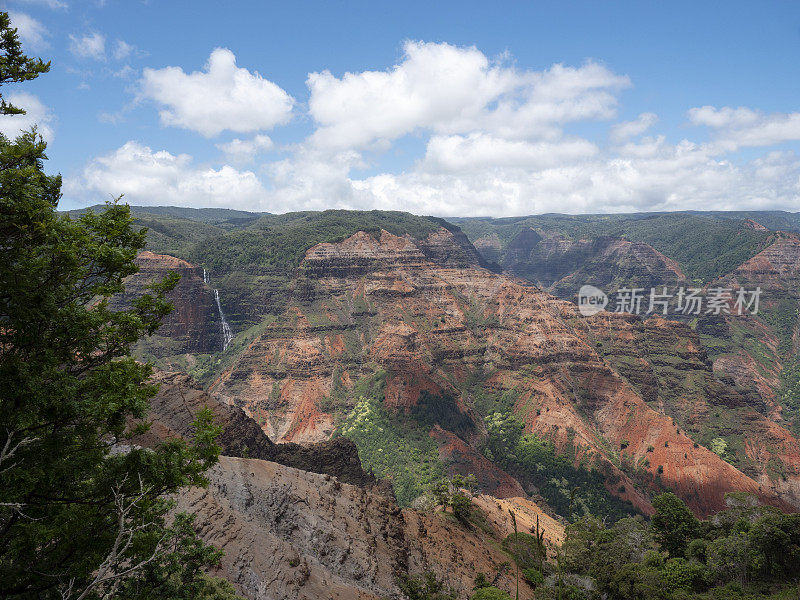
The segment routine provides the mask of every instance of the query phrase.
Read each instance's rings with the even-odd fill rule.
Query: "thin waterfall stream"
[[[221,323],[221,331],[223,338],[223,352],[226,351],[234,336],[232,330],[225,317],[225,315],[221,305],[219,290],[213,287],[214,296],[216,303]],[[205,267],[203,270],[203,279],[205,284],[210,286],[210,277]]]

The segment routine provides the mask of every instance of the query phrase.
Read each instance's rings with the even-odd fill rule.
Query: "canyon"
[[[181,496],[178,504],[202,515],[202,536],[227,550],[221,569],[249,597],[314,597],[325,586],[331,597],[380,597],[397,593],[397,572],[447,571],[439,556],[450,551],[462,561],[446,578],[453,589],[468,590],[475,572],[497,573],[508,589],[502,554],[479,534],[419,508],[412,501],[440,476],[475,475],[477,491],[472,503],[483,510],[496,543],[509,533],[508,509],[529,528],[538,514],[552,546],[560,542],[564,525],[588,510],[583,498],[616,498],[623,511],[651,515],[654,495],[673,490],[699,518],[724,509],[728,492],[744,492],[790,513],[800,508],[800,448],[784,381],[797,349],[800,240],[794,232],[771,232],[754,221],[740,225],[753,255],[701,285],[762,288],[762,313],[691,319],[604,312],[584,317],[571,300],[584,282],[603,288],[698,285],[697,269],[642,241],[611,236],[577,237],[558,231],[527,228],[507,237],[482,231],[473,244],[458,227],[435,220],[395,226],[395,215],[389,226],[337,227],[335,235],[308,235],[292,263],[283,268],[210,264],[199,251],[162,252],[170,245],[157,240],[139,257],[140,271],[127,282],[132,293],[175,269],[183,276],[171,297],[175,309],[160,330],[137,350],[156,364],[161,385],[149,445],[170,435],[184,435],[198,406],[211,405],[224,430],[220,440],[224,456],[212,472],[210,487]],[[507,457],[488,454],[489,417],[507,413],[523,423],[524,432],[571,460],[577,473],[593,472],[602,484],[599,491],[584,481],[570,494],[569,488],[549,489]],[[234,231],[203,245],[230,244]],[[302,528],[283,526],[286,513]],[[251,552],[254,545],[272,549],[263,555]],[[739,252],[720,259],[720,271]]]

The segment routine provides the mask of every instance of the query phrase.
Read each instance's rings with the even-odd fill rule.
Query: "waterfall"
[[[221,306],[219,290],[214,287],[213,291],[221,323],[221,331],[223,339],[223,352],[226,351],[234,336],[232,330],[225,317],[224,312]],[[205,267],[203,270],[203,278],[204,284],[209,285],[210,283],[210,277]]]
[[[221,326],[224,343],[223,352],[227,350],[227,348],[234,336],[230,327],[225,318],[225,316],[221,306],[219,293],[219,289],[214,289],[215,298],[221,322]]]

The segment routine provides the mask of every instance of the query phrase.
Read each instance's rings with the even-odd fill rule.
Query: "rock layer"
[[[219,464],[210,470],[208,489],[193,489],[179,498],[177,509],[196,512],[202,538],[224,550],[220,574],[233,583],[245,597],[255,600],[266,600],[335,598],[343,600],[391,598],[400,599],[397,576],[432,571],[462,596],[470,593],[476,572],[500,573],[495,584],[510,591],[515,584],[506,554],[499,550],[499,538],[456,524],[440,514],[424,513],[409,509],[401,510],[391,498],[343,483],[331,476],[314,474],[260,460],[222,457]],[[563,529],[548,520],[548,535],[556,539],[563,535]],[[531,589],[522,581],[519,596],[527,600],[534,596]]]
[[[607,314],[586,321],[571,303],[560,301],[520,281],[479,268],[451,268],[430,262],[412,240],[382,232],[379,238],[359,233],[338,244],[319,244],[308,251],[302,266],[304,295],[293,298],[284,319],[269,327],[211,387],[264,422],[264,431],[283,440],[325,439],[331,434],[333,415],[323,407],[335,391],[379,369],[386,370],[386,405],[393,410],[407,410],[417,405],[423,393],[455,400],[457,422],[460,415],[473,421],[473,429],[457,434],[467,448],[475,448],[483,426],[473,413],[469,381],[478,377],[489,391],[516,393],[515,411],[524,418],[528,429],[553,438],[560,445],[574,444],[619,477],[616,452],[623,440],[629,443],[626,454],[640,465],[654,441],[662,448],[645,469],[656,479],[677,490],[698,514],[707,514],[724,507],[724,492],[738,490],[759,494],[763,500],[786,507],[784,502],[714,454],[677,430],[669,417],[651,408],[643,398],[645,387],[633,385],[599,352],[592,331],[606,328],[610,337],[630,335],[628,316]],[[633,501],[647,511],[647,498],[636,491]]]

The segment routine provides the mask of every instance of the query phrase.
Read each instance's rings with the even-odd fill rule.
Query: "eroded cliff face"
[[[662,286],[674,286],[686,279],[679,265],[647,244],[610,237],[572,240],[560,234],[551,232],[542,235],[531,229],[525,229],[509,242],[501,262],[502,266],[509,272],[526,279],[559,297],[571,299],[583,284],[594,285],[610,294],[620,287],[640,287],[646,289]]]
[[[154,356],[165,356],[183,353],[198,354],[215,352],[222,349],[223,343],[218,311],[213,290],[204,281],[202,268],[175,257],[144,251],[139,254],[135,261],[140,270],[125,281],[126,292],[117,297],[117,301],[125,303],[131,297],[141,295],[147,285],[161,280],[170,271],[177,272],[181,279],[175,288],[168,296],[174,307],[173,311],[168,315],[154,337],[145,342],[148,352]]]
[[[210,389],[249,412],[270,436],[286,441],[316,441],[331,436],[336,412],[349,407],[330,406],[338,390],[350,390],[354,383],[383,369],[386,373],[385,404],[390,410],[410,412],[425,398],[438,398],[448,405],[446,417],[440,416],[440,451],[458,446],[461,462],[473,467],[481,458],[475,450],[483,434],[482,420],[475,412],[472,390],[475,382],[497,396],[510,391],[515,395],[514,411],[525,420],[527,429],[552,438],[561,446],[574,445],[625,488],[624,495],[645,512],[650,510],[648,499],[619,469],[619,449],[626,460],[679,493],[698,514],[705,515],[723,508],[725,491],[751,491],[769,503],[789,505],[686,435],[659,407],[647,404],[659,382],[658,374],[625,369],[609,360],[597,343],[632,335],[630,319],[626,315],[604,314],[587,319],[570,303],[561,301],[521,281],[476,267],[455,268],[431,262],[414,240],[383,232],[378,237],[361,232],[338,244],[320,244],[308,250],[300,269],[302,274],[285,315],[261,334],[213,384]],[[490,493],[519,496],[518,491],[498,485]],[[504,481],[499,471],[487,480]]]
[[[343,600],[401,598],[397,576],[432,571],[462,596],[471,592],[476,572],[500,573],[495,584],[509,591],[515,587],[512,570],[503,566],[509,559],[498,547],[508,525],[502,517],[491,520],[501,533],[492,534],[465,528],[439,515],[399,508],[392,498],[343,483],[328,475],[319,475],[260,460],[222,457],[219,464],[210,470],[208,489],[193,489],[179,497],[177,510],[189,510],[197,514],[201,537],[225,551],[219,574],[233,583],[243,595],[254,600],[266,600],[335,598]],[[548,538],[559,539],[564,531],[556,522],[546,521]],[[520,598],[533,599],[533,591],[521,581]]]
[[[746,455],[752,463],[752,476],[763,486],[797,503],[800,498],[800,443],[789,430],[797,431],[798,414],[786,411],[787,403],[797,403],[797,389],[788,389],[783,372],[796,364],[800,340],[800,237],[793,233],[777,232],[773,243],[725,277],[711,283],[709,287],[731,288],[734,298],[740,286],[749,292],[761,289],[758,315],[738,315],[732,302],[730,308],[731,313],[710,327],[706,321],[697,327],[714,346],[713,368],[718,375],[732,381],[747,394],[758,399],[742,428],[746,439]]]

